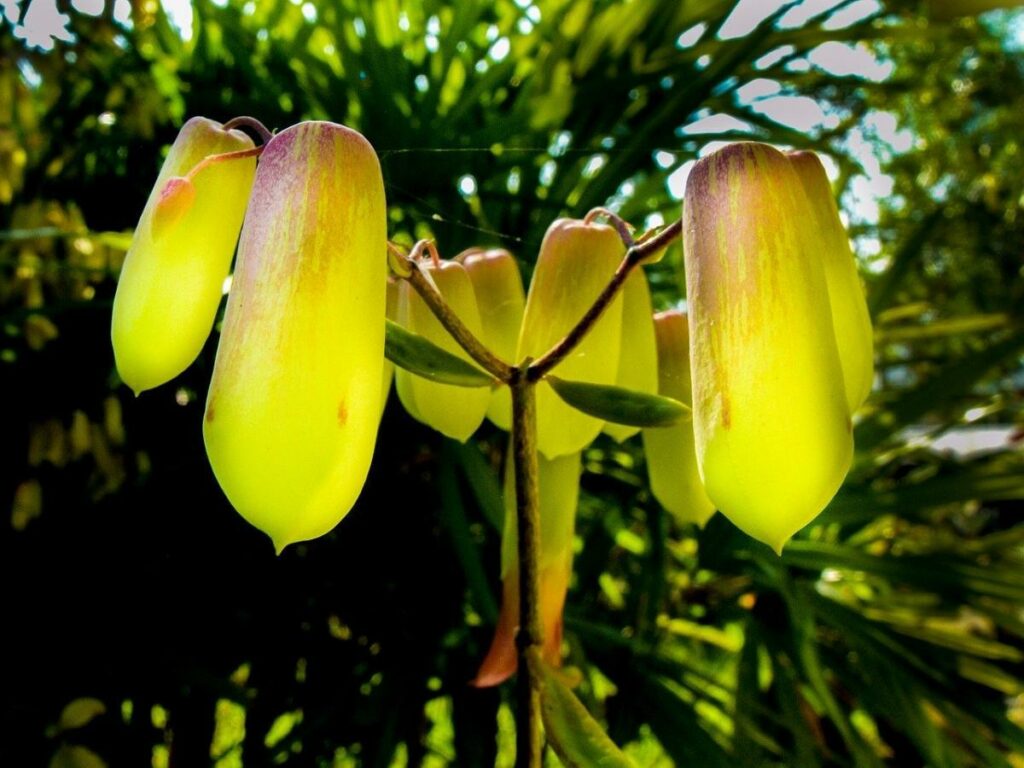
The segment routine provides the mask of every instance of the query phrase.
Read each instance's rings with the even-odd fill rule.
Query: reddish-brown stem
[[[208,167],[218,164],[222,162],[246,158],[260,155],[263,151],[265,145],[231,152],[210,155],[206,157],[198,163],[186,174],[185,178],[191,181],[201,172]]]
[[[441,262],[439,252],[433,240],[421,240],[414,244],[413,248],[409,254],[409,258],[413,261],[419,261],[425,259],[423,251],[426,251],[435,268],[440,268]]]
[[[635,242],[630,225],[614,212],[606,208],[598,207],[590,210],[583,219],[584,223],[592,223],[597,217],[602,217],[608,220],[611,225],[615,228],[627,249],[632,248],[635,244]]]
[[[272,132],[260,121],[256,118],[248,116],[238,116],[224,123],[223,128],[228,131],[238,128],[248,128],[258,135],[263,145],[267,144],[273,137]]]

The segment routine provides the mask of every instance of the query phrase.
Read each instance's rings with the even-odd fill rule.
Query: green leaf
[[[560,398],[569,405],[587,414],[606,421],[643,428],[672,426],[690,418],[690,408],[677,400],[663,396],[643,393],[614,386],[567,381],[549,375],[545,379]]]
[[[558,677],[557,673],[538,659],[542,686],[541,693],[542,716],[548,740],[561,761],[569,768],[636,768],[634,763],[614,744],[601,727],[572,692]]]
[[[442,349],[426,339],[389,320],[385,320],[386,327],[385,344],[385,356],[395,364],[419,376],[441,383],[464,387],[478,387],[495,385],[494,379],[470,363]]]

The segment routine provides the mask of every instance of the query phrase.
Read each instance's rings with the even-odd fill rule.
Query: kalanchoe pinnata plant
[[[365,481],[393,368],[400,400],[412,416],[451,438],[466,441],[489,413],[496,425],[511,432],[505,481],[506,515],[501,555],[502,606],[493,641],[473,684],[497,685],[518,670],[517,767],[541,768],[543,712],[552,735],[600,730],[551,670],[562,662],[562,614],[570,579],[582,452],[603,429],[620,441],[642,428],[653,495],[681,522],[704,523],[717,507],[739,527],[777,550],[826,506],[844,478],[852,456],[851,412],[862,402],[871,382],[870,326],[850,252],[819,161],[756,144],[735,144],[699,161],[688,178],[683,219],[635,240],[630,227],[609,210],[595,208],[582,220],[557,219],[544,236],[526,303],[515,259],[505,251],[476,249],[444,262],[431,241],[419,241],[408,253],[386,239],[386,211],[380,165],[371,145],[354,130],[328,122],[303,122],[273,136],[250,118],[237,118],[264,138],[260,147],[210,121],[190,121],[174,148],[147,206],[117,293],[113,336],[119,371],[136,391],[161,384],[190,363],[209,331],[243,211],[239,252],[205,411],[204,436],[212,470],[236,510],[271,537],[276,549],[327,533],[350,511]],[[683,233],[689,318],[675,310],[654,316],[642,265],[656,260]],[[606,765],[630,764],[604,735],[586,743],[587,759],[567,752],[576,739],[550,739],[567,765],[591,764],[594,748]],[[253,182],[252,156],[261,154]]]
[[[184,371],[198,356],[212,329],[244,215],[256,165],[252,155],[218,163],[224,153],[254,151],[253,141],[239,130],[226,130],[219,123],[197,116],[184,124],[166,159],[142,215],[125,261],[115,296],[111,331],[116,364],[121,378],[137,394],[165,383]]]
[[[741,529],[779,552],[792,535],[820,513],[838,489],[850,466],[853,447],[852,430],[822,257],[829,243],[817,229],[801,179],[786,155],[764,144],[732,144],[700,160],[689,175],[684,200],[684,248],[690,333],[694,432],[700,473],[710,500]]]
[[[361,491],[372,458],[380,414],[386,285],[386,218],[382,176],[375,151],[359,133],[331,122],[300,123],[272,137],[261,156],[245,222],[204,418],[204,440],[215,475],[233,505],[247,520],[270,536],[276,549],[327,533],[349,511]]]

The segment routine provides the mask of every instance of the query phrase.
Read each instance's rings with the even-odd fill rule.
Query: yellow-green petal
[[[807,226],[809,202],[794,167],[782,153],[766,145],[744,142],[726,147],[698,161],[689,177],[682,210],[693,390],[693,419],[698,462],[708,496],[738,527],[777,550],[826,506],[842,483],[852,458],[852,433],[842,371],[834,334],[824,268],[817,254],[813,228]]]
[[[121,272],[114,301],[111,333],[116,365],[122,380],[138,394],[168,381],[186,369],[199,354],[212,329],[251,190],[256,164],[254,157],[231,160],[205,168],[192,181],[183,177],[206,156],[251,148],[254,143],[241,131],[225,131],[219,123],[197,116],[184,124],[164,163],[139,222]]]
[[[550,226],[542,243],[529,291],[517,353],[517,360],[543,355],[576,325],[610,280],[626,251],[616,231],[610,226],[560,218]],[[551,373],[566,380],[599,384],[614,384],[617,378],[622,322],[622,299],[620,295],[612,302],[584,340]],[[569,407],[542,381],[536,391],[538,449],[549,459],[581,451],[600,433],[603,422]]]
[[[865,295],[847,235],[841,221],[833,193],[826,172],[819,159],[813,152],[802,151],[788,154],[789,159],[801,180],[810,203],[812,215],[808,223],[815,228],[812,239],[815,245],[814,256],[821,260],[827,282],[834,329],[843,372],[848,405],[851,414],[862,404],[870,392],[874,376],[873,359],[873,332]]]
[[[519,266],[514,256],[505,249],[473,250],[461,259],[470,278],[476,295],[482,322],[482,342],[504,362],[514,364],[525,305],[525,296]],[[508,387],[502,386],[493,389],[486,417],[502,430],[509,431],[511,427],[511,395]]]
[[[468,388],[434,382],[399,368],[395,373],[397,389],[402,403],[413,417],[449,437],[464,442],[473,434],[483,421],[490,401],[490,387]],[[431,261],[420,264],[451,309],[478,338],[482,335],[482,324],[473,287],[463,265],[454,261],[444,261],[435,266]],[[437,319],[423,300],[408,283],[403,283],[399,295],[399,323],[443,349],[467,361],[472,360]]]
[[[262,154],[240,242],[239,255],[206,407],[204,437],[212,469],[231,503],[248,521],[270,535],[278,551],[291,543],[328,533],[349,511],[361,491],[371,461],[379,421],[384,341],[386,266],[386,212],[382,177],[376,154],[364,137],[342,125],[307,121],[275,135]]]
[[[577,452],[550,460],[538,455],[538,486],[540,529],[539,563],[541,568],[547,567],[563,558],[565,553],[572,550],[581,471],[581,453]],[[510,459],[507,463],[504,479],[504,493],[505,513],[501,553],[501,576],[507,575],[518,559],[518,544],[516,520],[516,500],[513,465]]]

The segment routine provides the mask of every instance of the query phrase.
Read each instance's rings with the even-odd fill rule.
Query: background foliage
[[[155,1],[67,6],[70,34],[48,53],[25,45],[18,19],[53,2],[6,2],[0,43],[0,495],[12,512],[0,529],[0,619],[6,652],[0,660],[0,765],[38,766],[510,765],[508,691],[468,689],[496,617],[502,435],[490,430],[463,447],[420,428],[392,402],[385,415],[374,470],[357,507],[332,535],[273,557],[269,543],[229,509],[207,467],[199,426],[216,340],[180,379],[137,400],[116,379],[108,338],[110,304],[123,251],[165,150],[185,116],[254,114],[276,129],[310,117],[345,122],[364,132],[382,156],[394,239],[434,236],[448,256],[470,245],[504,244],[529,265],[548,222],[607,202],[639,226],[678,216],[678,171],[711,141],[748,137],[828,152],[849,209],[877,327],[879,380],[857,428],[858,455],[849,480],[827,511],[778,558],[716,515],[704,531],[678,527],[650,496],[638,445],[599,441],[585,455],[576,573],[567,613],[568,663],[582,670],[579,694],[642,766],[1024,766],[1024,598],[1021,429],[1024,214],[1020,104],[1024,94],[1020,17],[1007,13],[948,20],[954,2],[788,2],[753,29],[730,27],[734,1],[606,0],[249,2],[194,0],[190,34],[183,35]],[[892,67],[887,78],[827,67],[829,46],[847,45]],[[660,307],[679,300],[679,247],[648,272]],[[786,124],[751,92],[781,97],[791,112],[822,105],[817,126]],[[1001,448],[981,453],[943,451],[983,434],[999,435]],[[872,182],[881,194],[877,218],[862,198]]]

